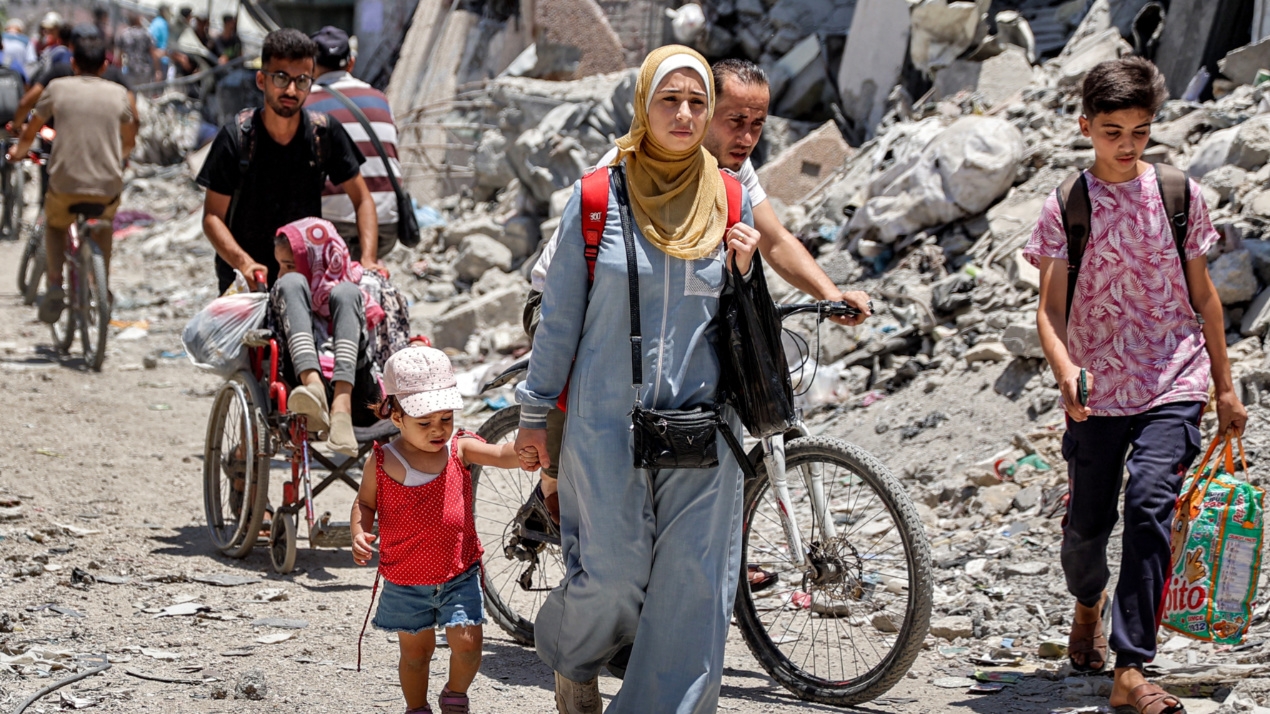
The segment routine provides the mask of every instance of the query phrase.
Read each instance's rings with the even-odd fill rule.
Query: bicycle
[[[76,331],[80,334],[85,363],[94,371],[100,371],[104,360],[111,308],[105,259],[101,249],[91,237],[92,232],[102,223],[98,219],[105,211],[106,205],[94,203],[80,203],[69,206],[69,212],[75,216],[75,222],[68,228],[63,275],[63,283],[67,304],[58,320],[50,326],[54,344],[59,353],[69,353]]]
[[[929,627],[932,603],[932,579],[929,544],[917,513],[901,484],[881,462],[858,447],[836,438],[811,436],[801,420],[785,434],[760,440],[748,454],[743,509],[743,552],[734,616],[746,645],[768,674],[800,699],[845,707],[876,699],[906,675],[921,650]],[[560,547],[527,525],[522,506],[539,477],[523,471],[472,467],[478,536],[486,546],[483,579],[488,615],[519,643],[533,645],[533,620],[547,592],[565,575]],[[489,443],[515,441],[520,407],[510,405],[491,416],[477,433]],[[842,302],[777,306],[782,319],[799,313],[815,313],[819,320],[853,314],[854,308]],[[520,361],[484,386],[487,390],[513,382],[525,372],[527,361]],[[751,565],[770,570],[775,578],[753,587],[747,576]]]

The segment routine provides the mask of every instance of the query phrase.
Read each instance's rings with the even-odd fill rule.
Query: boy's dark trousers
[[[1176,502],[1184,476],[1201,449],[1198,424],[1204,404],[1196,402],[1166,404],[1137,415],[1120,417],[1091,417],[1083,423],[1069,419],[1061,450],[1068,464],[1070,499],[1064,520],[1061,559],[1069,591],[1086,607],[1095,607],[1110,578],[1105,550],[1118,516],[1118,503],[1123,474],[1127,466],[1129,477],[1125,488],[1123,550],[1120,574],[1114,598],[1114,619],[1109,644],[1117,654],[1116,667],[1141,666],[1155,657],[1160,604],[1170,569],[1170,529]]]

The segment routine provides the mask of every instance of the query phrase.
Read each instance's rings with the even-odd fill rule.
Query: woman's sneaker
[[[593,677],[586,682],[575,682],[556,672],[555,677],[555,694],[558,714],[602,714],[602,702],[598,687],[598,679]]]
[[[441,714],[469,714],[469,700],[466,694],[455,693],[451,692],[447,689],[443,688],[439,697],[439,705]]]

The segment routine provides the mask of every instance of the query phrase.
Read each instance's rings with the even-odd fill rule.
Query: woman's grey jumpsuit
[[[612,714],[704,714],[717,711],[725,644],[740,568],[742,475],[723,437],[718,437],[719,468],[648,471],[634,469],[630,413],[637,393],[632,388],[628,275],[618,204],[611,181],[607,218],[589,295],[581,225],[580,183],[561,217],[561,243],[549,269],[527,379],[517,389],[522,428],[545,428],[547,413],[568,383],[567,417],[561,454],[560,498],[562,543],[566,574],[541,607],[535,626],[536,649],[543,661],[572,681],[589,681],[622,646],[634,643],[622,688],[607,710]],[[684,261],[653,247],[632,224],[639,269],[639,296],[643,345],[643,382],[637,397],[646,408],[677,409],[713,403],[719,376],[714,323],[725,278],[722,246],[711,258]],[[742,222],[753,224],[750,199],[743,195]],[[726,409],[733,432],[740,434],[739,419]]]

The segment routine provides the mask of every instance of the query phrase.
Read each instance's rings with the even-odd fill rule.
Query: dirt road
[[[75,658],[106,654],[115,665],[109,671],[62,690],[77,699],[95,701],[94,710],[125,712],[350,712],[403,710],[395,672],[396,642],[380,632],[367,632],[362,672],[354,671],[358,631],[370,600],[372,570],[355,567],[346,551],[300,550],[296,572],[284,577],[274,575],[261,548],[241,562],[216,555],[203,528],[201,462],[206,421],[218,380],[199,372],[178,356],[183,319],[160,304],[128,308],[151,275],[139,253],[122,246],[113,278],[122,320],[150,320],[148,335],[131,342],[113,338],[103,372],[88,373],[74,360],[60,360],[50,352],[48,331],[21,302],[13,285],[18,245],[0,243],[0,435],[0,502],[20,501],[20,510],[0,509],[0,613],[0,673],[0,710],[7,712],[32,692],[66,675]],[[932,684],[942,678],[965,675],[973,667],[958,659],[944,659],[933,639],[911,674],[886,697],[861,710],[875,712],[1047,712],[1057,707],[1100,703],[1096,698],[1064,699],[1064,683],[1032,677],[1000,694],[982,697]],[[485,629],[484,666],[471,691],[474,712],[553,712],[550,669],[491,624]],[[729,639],[720,710],[734,712],[836,711],[797,701],[759,668],[734,630]],[[262,701],[235,699],[235,685],[250,669],[262,671],[268,690]],[[352,491],[333,488],[318,505],[343,517]],[[195,602],[208,608],[197,615],[160,616],[161,607]],[[197,581],[219,573],[253,581],[225,588]],[[189,278],[194,283],[211,282],[210,258],[200,257]],[[444,681],[446,649],[433,662],[433,697]],[[267,617],[304,621],[301,629],[283,629],[256,622]],[[55,692],[29,711],[53,711],[61,701]],[[620,682],[606,675],[600,681],[607,700]],[[79,569],[97,578],[93,585],[74,584]],[[1193,702],[1191,712],[1201,714],[1216,707],[1212,702]],[[257,637],[291,635],[277,644],[260,644]],[[187,681],[181,684],[150,681],[135,674]],[[157,368],[143,368],[145,355],[159,355]]]

